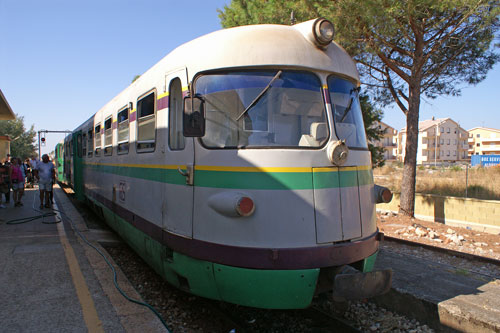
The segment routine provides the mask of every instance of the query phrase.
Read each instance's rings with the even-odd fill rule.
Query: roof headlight
[[[325,46],[331,43],[334,37],[334,26],[332,22],[323,18],[318,18],[314,23],[313,30],[315,38],[319,45]]]

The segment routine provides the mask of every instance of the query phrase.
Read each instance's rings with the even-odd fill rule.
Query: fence
[[[494,200],[482,200],[470,198],[463,198],[433,195],[423,194],[416,194],[415,201],[415,217],[425,220],[429,220],[444,223],[450,225],[467,226],[475,230],[493,233],[500,234],[500,201]],[[398,212],[400,198],[399,193],[394,193],[393,200],[387,204],[377,204],[377,210]]]

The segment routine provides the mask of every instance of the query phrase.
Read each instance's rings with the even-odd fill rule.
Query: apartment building
[[[397,156],[397,146],[396,142],[397,136],[397,132],[394,128],[387,124],[383,122],[375,122],[374,126],[379,128],[377,129],[385,130],[385,133],[381,139],[377,141],[372,142],[373,145],[379,147],[384,147],[385,151],[384,152],[384,160],[395,160]]]
[[[469,134],[468,143],[469,147],[468,154],[469,156],[474,155],[500,155],[500,130],[496,129],[489,128],[483,127],[478,127],[468,130]]]
[[[417,164],[427,164],[449,162],[465,161],[469,159],[468,153],[469,149],[468,141],[469,137],[467,131],[459,126],[459,124],[450,118],[444,118],[436,119],[433,117],[432,119],[419,122],[418,146],[417,155]],[[397,137],[397,159],[403,161],[405,156],[406,138],[406,128],[402,128]]]

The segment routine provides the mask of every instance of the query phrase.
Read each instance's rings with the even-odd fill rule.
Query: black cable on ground
[[[116,269],[103,252],[95,246],[88,241],[85,236],[83,236],[73,223],[71,219],[68,215],[63,212],[59,210],[54,209],[54,211],[58,212],[63,215],[67,218],[72,227],[78,235],[85,243],[91,247],[101,255],[107,264],[111,269],[113,273],[113,279],[115,287],[120,293],[124,298],[133,303],[146,307],[155,314],[164,326],[169,333],[171,332],[167,324],[159,312],[153,307],[147,303],[134,299],[130,297],[122,290],[118,284],[117,277]]]
[[[36,220],[41,218],[43,224],[56,224],[62,222],[56,218],[56,221],[52,222],[45,221],[45,218],[56,216],[56,213],[52,212],[44,212],[35,208],[35,193],[37,192],[33,191],[34,194],[32,209],[40,214],[38,215],[27,217],[16,219],[9,220],[5,223],[7,224],[11,224],[12,225],[26,223]]]
[[[155,314],[158,319],[159,319],[166,329],[168,333],[172,332],[169,328],[167,324],[159,312],[153,307],[147,303],[134,299],[130,297],[122,290],[118,284],[117,277],[116,269],[103,252],[101,251],[95,246],[88,241],[85,236],[82,235],[69,216],[62,211],[52,208],[52,212],[45,213],[41,211],[34,208],[35,199],[33,199],[33,205],[32,209],[36,211],[42,213],[39,215],[6,221],[6,224],[14,225],[17,224],[27,223],[41,218],[43,224],[54,224],[62,222],[60,219],[57,219],[57,213],[64,215],[71,225],[73,229],[77,234],[84,242],[95,250],[100,255],[101,255],[107,264],[111,269],[113,273],[113,279],[115,287],[120,293],[124,298],[133,303],[146,307]],[[55,216],[57,221],[53,222],[47,222],[43,220],[47,217],[52,217]]]

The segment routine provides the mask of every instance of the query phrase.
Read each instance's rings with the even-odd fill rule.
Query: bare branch
[[[392,80],[389,73],[389,70],[386,66],[385,70],[387,85],[395,101],[405,115],[406,117],[408,110],[401,101],[398,96],[396,91],[395,90],[393,85]]]
[[[478,1],[478,2],[475,7],[471,8],[471,10],[462,17],[458,22],[448,22],[444,28],[452,27],[452,29],[445,35],[440,38],[433,46],[424,56],[423,61],[421,65],[423,66],[423,65],[436,50],[441,47],[446,40],[457,31],[462,23],[467,19],[473,15],[476,10],[480,5],[483,1]],[[450,25],[453,23],[455,25]]]
[[[401,31],[406,38],[413,43],[415,43],[415,40],[408,35],[406,30],[405,28],[405,24],[402,23],[399,17],[395,17],[395,20],[401,29]]]
[[[378,57],[383,61],[383,63],[393,71],[405,81],[409,83],[411,78],[410,76],[403,71],[398,67],[396,62],[392,59],[387,58],[380,50],[376,51]]]
[[[376,39],[389,48],[393,51],[395,51],[401,54],[401,55],[413,58],[414,56],[413,52],[403,49],[395,44],[392,43],[388,41],[379,35],[377,34],[376,34],[372,29],[371,34],[376,37]]]
[[[408,102],[409,102],[409,99],[404,92],[400,89],[398,89],[398,92],[400,96]]]

